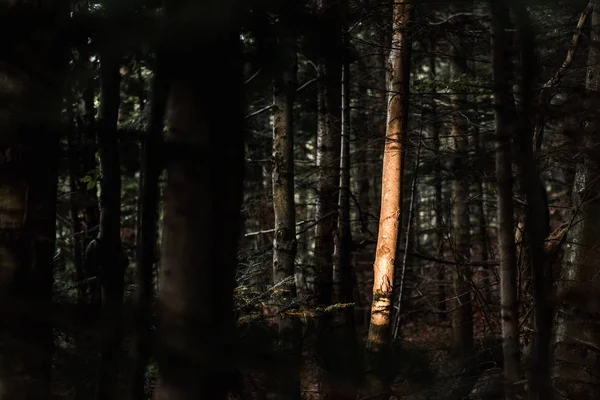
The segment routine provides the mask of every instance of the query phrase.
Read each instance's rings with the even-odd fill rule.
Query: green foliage
[[[99,169],[94,169],[89,171],[88,171],[84,177],[80,178],[80,181],[87,184],[86,187],[87,190],[91,190],[95,188],[96,188],[97,184],[101,177],[101,173]]]

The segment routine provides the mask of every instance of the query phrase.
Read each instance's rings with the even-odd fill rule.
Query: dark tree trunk
[[[536,62],[533,39],[534,35],[526,5],[516,1],[513,6],[521,49],[521,102],[518,138],[518,162],[522,172],[521,184],[527,199],[525,232],[529,242],[529,255],[531,264],[532,282],[535,306],[534,310],[535,332],[530,377],[530,399],[540,400],[552,398],[553,394],[550,378],[551,350],[550,352],[553,324],[553,308],[550,296],[552,287],[550,269],[545,267],[544,254],[544,242],[549,233],[549,213],[545,187],[540,177],[534,156],[533,131],[533,93],[535,85]]]
[[[276,308],[280,310],[288,308],[298,300],[295,281],[295,263],[297,252],[296,227],[296,211],[294,199],[294,131],[293,110],[297,86],[297,39],[292,35],[281,33],[276,48],[276,68],[273,81],[274,100],[273,115],[273,160],[272,181],[275,228],[273,246],[273,285],[279,285],[276,294]],[[285,363],[289,365],[292,374],[278,384],[279,388],[273,399],[300,399],[301,328],[297,317],[288,315],[279,315],[279,351],[287,356]],[[282,24],[281,31],[289,28]]]
[[[238,240],[240,236],[244,148],[239,31],[227,31],[236,21],[214,27],[215,31],[199,31],[214,23],[209,17],[215,8],[201,7],[192,23],[180,25],[179,21],[170,20],[179,27],[167,54],[171,81],[167,112],[169,132],[165,145],[170,155],[167,167],[167,185],[165,190],[163,239],[159,291],[159,309],[157,358],[160,374],[154,397],[158,400],[177,400],[207,398],[225,400],[233,378],[232,346],[234,338],[233,292]],[[204,38],[199,45],[190,45],[188,35]]]
[[[339,2],[330,0],[320,0],[322,25],[320,53],[318,63],[319,74],[318,81],[319,100],[317,146],[317,165],[318,173],[316,213],[315,218],[317,222],[315,233],[315,251],[316,287],[315,300],[317,304],[328,305],[332,302],[333,284],[333,268],[334,234],[337,224],[337,205],[338,201],[341,119],[341,51],[341,38],[340,9]]]
[[[142,146],[140,180],[140,207],[138,211],[138,224],[136,264],[136,296],[135,300],[136,308],[135,335],[132,346],[132,367],[129,394],[129,400],[142,400],[146,398],[145,392],[146,386],[145,374],[150,350],[150,333],[152,314],[153,288],[153,277],[154,265],[156,261],[157,229],[159,198],[159,188],[158,184],[159,176],[162,170],[159,154],[163,131],[165,110],[168,93],[169,83],[168,78],[165,74],[165,62],[161,53],[158,60],[152,83],[147,133]]]
[[[0,78],[3,101],[0,107],[3,116],[0,125],[0,196],[2,200],[0,208],[0,286],[5,305],[16,310],[15,314],[4,317],[0,334],[0,397],[4,399],[50,399],[53,340],[52,326],[45,320],[36,316],[32,310],[19,310],[17,304],[39,303],[48,304],[52,303],[53,261],[55,240],[58,139],[60,128],[61,99],[67,60],[63,38],[59,33],[59,28],[68,19],[68,9],[62,4],[49,2],[43,6],[14,3],[0,10]]]
[[[509,36],[506,31],[511,27],[508,6],[501,5],[495,0],[492,4],[493,53],[494,99],[496,134],[499,143],[496,156],[496,172],[498,188],[498,233],[500,264],[501,307],[504,365],[505,389],[505,399],[510,400],[516,399],[515,384],[519,378],[519,325],[517,302],[517,271],[516,248],[514,238],[514,219],[512,163],[511,150],[515,128],[514,122],[516,119],[509,104],[513,101],[509,86],[512,73],[512,66]]]
[[[98,268],[98,276],[101,289],[102,313],[110,321],[111,326],[100,340],[100,357],[95,396],[96,400],[107,400],[117,398],[119,357],[121,333],[124,280],[124,272],[127,265],[127,261],[122,251],[120,237],[121,203],[121,179],[117,129],[117,122],[120,99],[120,90],[119,57],[108,51],[103,51],[101,55],[100,77],[101,81],[100,106],[97,134],[101,176],[100,185],[100,223],[98,236],[90,245],[87,256],[94,260]]]

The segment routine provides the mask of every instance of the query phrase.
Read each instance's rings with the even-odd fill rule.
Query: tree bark
[[[516,399],[515,384],[519,379],[520,362],[519,351],[519,324],[517,302],[517,271],[516,248],[514,236],[513,176],[512,169],[511,145],[513,140],[513,133],[516,128],[514,124],[515,119],[508,102],[513,101],[510,91],[511,63],[510,41],[506,30],[511,28],[508,6],[502,5],[499,1],[495,0],[491,3],[492,17],[492,56],[494,104],[496,131],[498,146],[496,154],[496,173],[498,189],[498,236],[500,259],[500,288],[504,366],[505,388],[505,399],[510,400]]]
[[[473,327],[471,289],[472,274],[471,267],[465,265],[470,261],[470,247],[471,243],[469,209],[469,181],[465,176],[468,167],[462,164],[468,155],[468,133],[464,118],[460,112],[466,102],[466,95],[459,93],[455,93],[450,97],[454,110],[451,131],[451,138],[453,149],[455,153],[455,176],[452,187],[453,207],[453,213],[454,251],[457,263],[453,270],[453,290],[454,306],[452,314],[453,338],[453,345],[457,355],[466,360],[470,356],[473,346]],[[466,50],[462,44],[462,38],[458,37],[451,63],[451,73],[455,79],[465,78],[466,68],[463,52]]]
[[[165,76],[165,62],[163,55],[159,53],[151,90],[151,102],[149,110],[147,133],[142,146],[140,180],[140,207],[138,211],[138,217],[136,267],[136,293],[135,302],[136,308],[135,323],[136,329],[132,347],[132,365],[129,395],[129,400],[144,400],[146,385],[145,375],[150,349],[150,334],[152,315],[154,265],[156,261],[156,245],[158,237],[157,225],[158,219],[159,193],[158,179],[162,170],[158,151],[163,140],[164,117],[169,85],[167,76]]]
[[[401,213],[402,167],[403,148],[406,139],[408,120],[410,63],[411,45],[408,30],[412,21],[413,11],[412,2],[408,0],[396,2],[393,8],[393,26],[392,49],[389,56],[388,67],[388,86],[389,94],[387,116],[387,127],[384,154],[380,219],[376,255],[374,264],[373,293],[373,301],[371,309],[371,317],[366,346],[367,356],[367,391],[372,392],[389,390],[389,379],[381,374],[383,356],[390,340],[391,308],[393,297],[394,270]]]
[[[331,304],[333,289],[333,268],[334,234],[337,224],[337,213],[341,132],[341,102],[341,39],[340,6],[338,1],[328,0],[319,0],[322,28],[321,45],[318,64],[318,109],[317,156],[317,166],[318,174],[315,218],[318,222],[315,228],[315,259],[316,289],[315,298],[316,304],[327,305]]]
[[[276,293],[277,309],[285,309],[297,300],[295,277],[295,263],[297,251],[296,228],[296,213],[294,195],[294,135],[293,112],[297,82],[297,69],[296,38],[283,34],[278,39],[278,45],[276,49],[276,68],[273,83],[274,88],[273,127],[273,160],[272,181],[275,228],[273,244],[273,284],[278,285],[284,281],[288,283],[278,286]],[[300,360],[301,352],[299,320],[292,316],[279,316],[280,351],[289,356],[287,360],[293,373],[280,384],[274,399],[300,399]]]
[[[117,133],[117,123],[120,100],[120,88],[119,57],[105,49],[101,54],[100,78],[101,82],[100,104],[97,137],[101,172],[100,189],[100,223],[98,236],[90,245],[87,256],[97,262],[98,274],[101,291],[103,315],[111,317],[113,326],[100,341],[100,359],[96,384],[95,400],[113,399],[117,397],[120,342],[121,344],[121,319],[124,290],[124,274],[127,262],[121,248],[120,234],[121,220],[121,180],[119,151]]]
[[[61,129],[61,99],[67,62],[65,38],[60,35],[60,27],[68,18],[68,8],[57,2],[48,2],[44,5],[13,3],[0,11],[0,78],[3,101],[0,109],[3,116],[0,122],[0,241],[0,285],[5,307],[19,311],[4,318],[0,332],[0,398],[5,399],[50,399],[53,340],[52,325],[45,320],[18,308],[18,304],[36,302],[52,304],[53,262],[55,240],[58,144],[58,135]]]
[[[600,189],[598,155],[597,151],[600,140],[598,133],[599,122],[595,114],[586,123],[585,129],[576,139],[580,150],[575,175],[572,199],[573,225],[568,232],[561,282],[558,289],[560,304],[557,314],[557,324],[554,380],[555,386],[566,398],[593,399],[600,397],[600,381],[597,372],[600,367],[600,327],[597,322],[599,288],[597,276],[597,255],[595,249],[600,232],[600,225],[597,220],[600,215]],[[592,0],[591,39],[588,56],[586,83],[587,98],[586,107],[588,112],[594,113],[598,106],[597,100],[600,89],[600,16],[600,1]]]
[[[521,45],[521,106],[519,111],[518,160],[522,173],[521,185],[524,191],[527,202],[525,232],[529,241],[529,254],[531,265],[533,293],[535,305],[534,311],[535,329],[530,381],[529,398],[537,400],[552,398],[553,394],[550,378],[551,353],[550,349],[553,325],[553,311],[551,295],[551,269],[546,267],[544,258],[544,243],[549,234],[549,213],[545,187],[540,177],[534,156],[533,129],[533,93],[535,85],[536,64],[533,39],[534,35],[526,6],[524,2],[515,2],[512,6],[516,17],[518,37]]]
[[[204,6],[185,24],[176,19],[178,8],[166,10],[178,28],[166,56],[169,61],[170,93],[167,108],[168,133],[165,145],[169,154],[164,205],[164,220],[159,295],[158,348],[159,381],[154,396],[156,400],[178,400],[203,398],[226,399],[228,388],[234,380],[232,350],[234,332],[233,293],[238,241],[240,237],[244,150],[241,58],[239,36],[233,16],[228,14],[226,25],[216,25],[213,30],[203,31],[213,22],[210,17],[216,4]],[[202,38],[199,44],[190,44],[190,36]],[[204,61],[198,54],[204,54]]]

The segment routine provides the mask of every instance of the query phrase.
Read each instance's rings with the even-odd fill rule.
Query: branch
[[[270,105],[246,115],[244,119],[249,119],[253,117],[261,114],[267,111],[268,111],[274,107],[274,104],[270,104]],[[311,84],[317,81],[317,78],[312,78],[297,88],[296,92],[299,93]]]
[[[539,104],[540,108],[534,131],[534,141],[535,147],[534,152],[536,155],[540,152],[542,144],[546,113],[553,94],[553,90],[560,82],[572,64],[581,39],[584,27],[592,11],[592,3],[590,2],[581,14],[578,23],[565,59],[563,63],[550,79],[543,85],[540,93]]]

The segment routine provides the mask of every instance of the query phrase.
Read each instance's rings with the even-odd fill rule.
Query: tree
[[[53,340],[52,326],[45,320],[38,319],[29,311],[38,304],[52,303],[53,263],[56,226],[58,139],[61,128],[61,99],[67,63],[66,47],[59,28],[68,18],[68,4],[56,1],[39,3],[12,2],[2,5],[0,12],[0,30],[2,34],[0,74],[4,101],[0,107],[4,117],[0,123],[0,195],[2,202],[0,209],[0,284],[2,291],[3,328],[1,332],[0,395],[3,399],[50,399]]]
[[[452,187],[453,209],[452,221],[454,236],[454,249],[457,265],[453,269],[452,277],[454,294],[454,302],[452,314],[453,338],[454,347],[458,356],[464,360],[468,359],[473,349],[473,324],[471,290],[471,267],[466,265],[470,260],[470,248],[471,244],[470,229],[469,206],[468,202],[470,185],[465,175],[466,166],[464,162],[468,153],[468,133],[465,119],[461,112],[467,101],[466,95],[456,89],[451,98],[453,112],[452,115],[451,134],[452,149],[455,153],[454,178]],[[458,36],[454,45],[451,63],[451,73],[456,82],[466,77],[467,69],[465,57],[465,48],[462,37]]]
[[[498,188],[498,235],[500,262],[500,287],[505,385],[505,396],[506,400],[515,399],[515,385],[519,378],[520,363],[519,354],[519,324],[517,304],[517,271],[516,248],[514,237],[513,179],[512,168],[511,145],[515,128],[511,94],[509,84],[512,71],[510,40],[507,30],[511,28],[508,6],[502,4],[498,1],[492,1],[491,7],[492,19],[492,60],[496,133],[498,148],[496,152],[496,173]]]
[[[297,250],[296,229],[296,212],[294,198],[294,146],[293,111],[297,85],[297,69],[296,38],[282,32],[278,38],[278,45],[275,50],[276,63],[273,82],[273,158],[272,181],[275,228],[273,243],[273,282],[277,295],[278,309],[284,310],[297,300],[295,278],[295,263]],[[293,317],[279,316],[280,343],[290,356],[290,363],[294,365],[294,376],[290,376],[285,382],[279,382],[283,388],[279,394],[282,399],[300,399],[299,365],[301,352],[299,339],[301,334],[297,321]],[[287,26],[279,27],[283,31]]]
[[[597,398],[600,394],[600,381],[594,371],[600,366],[599,347],[599,327],[593,316],[597,311],[597,298],[599,291],[597,283],[597,257],[595,250],[600,227],[596,219],[600,211],[597,146],[599,142],[597,116],[591,114],[585,122],[584,129],[577,135],[576,139],[580,154],[577,160],[572,196],[572,227],[567,235],[568,244],[566,249],[558,291],[560,303],[557,315],[555,359],[556,363],[554,381],[555,387],[565,396],[570,398],[587,399]],[[592,0],[590,43],[588,54],[585,85],[586,93],[586,113],[597,109],[597,97],[600,90],[600,75],[599,71],[600,51],[596,45],[600,40],[600,2]]]
[[[333,268],[334,234],[337,224],[337,202],[338,204],[341,118],[340,110],[341,100],[341,44],[340,5],[338,1],[326,0],[319,0],[321,32],[317,66],[318,70],[318,104],[317,163],[318,174],[315,216],[317,223],[315,233],[316,304],[327,305],[332,302],[333,280]]]
[[[157,230],[159,197],[159,188],[158,184],[159,176],[162,170],[158,152],[163,140],[164,117],[169,86],[169,82],[165,74],[165,61],[163,55],[159,54],[157,63],[152,83],[151,102],[148,114],[149,121],[146,135],[142,148],[140,181],[139,185],[141,189],[138,213],[138,226],[136,264],[136,335],[132,346],[133,360],[130,385],[128,394],[130,400],[145,400],[145,374],[151,348],[150,336],[152,316],[154,265],[156,261]]]
[[[410,64],[411,46],[409,29],[412,22],[413,10],[412,3],[408,0],[395,3],[393,10],[393,24],[392,49],[389,54],[388,67],[389,74],[388,83],[389,95],[387,113],[387,125],[384,152],[380,219],[375,262],[373,266],[374,273],[373,284],[373,300],[371,310],[371,317],[366,345],[368,370],[367,390],[374,391],[387,390],[387,381],[376,376],[386,348],[389,344],[391,324],[391,309],[393,298],[393,291],[395,256],[398,243],[399,223],[401,216],[401,199],[403,162],[402,158],[407,132],[408,121]]]
[[[155,395],[156,400],[202,398],[225,399],[233,378],[232,346],[234,333],[233,300],[234,275],[241,224],[240,215],[244,153],[239,34],[233,14],[220,14],[224,9],[211,3],[185,9],[186,4],[172,5],[166,10],[169,17],[167,32],[174,32],[167,44],[168,75],[170,80],[170,93],[167,105],[167,122],[169,131],[165,144],[168,149],[163,235],[159,289],[159,303],[157,357],[160,373]],[[199,54],[216,61],[206,63]],[[236,10],[232,4],[228,11],[232,13]]]

